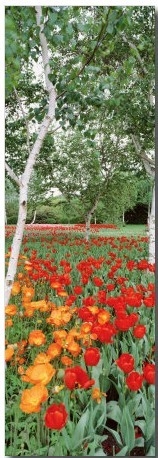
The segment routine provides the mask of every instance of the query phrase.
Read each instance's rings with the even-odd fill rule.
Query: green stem
[[[37,442],[39,450],[41,448],[40,433],[41,435],[40,422],[40,412],[37,417]]]
[[[14,419],[14,430],[13,445],[13,455],[14,453],[16,457],[16,449],[17,443],[18,431],[18,427],[19,413],[19,409],[15,407],[17,406],[15,404]]]

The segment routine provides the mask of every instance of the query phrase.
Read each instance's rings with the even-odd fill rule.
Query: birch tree
[[[43,32],[42,15],[42,10],[41,6],[35,8],[36,10],[36,17],[37,25],[39,28],[39,36],[41,48],[43,69],[45,78],[46,89],[49,95],[48,111],[39,127],[36,140],[34,144],[32,149],[30,149],[29,144],[29,126],[26,119],[27,134],[28,154],[28,158],[26,164],[25,169],[21,177],[17,177],[7,164],[6,165],[7,172],[8,172],[12,179],[14,179],[19,186],[19,211],[17,224],[11,250],[11,254],[6,278],[5,287],[5,305],[7,305],[9,301],[11,292],[12,284],[16,273],[18,258],[22,240],[24,229],[27,213],[27,203],[28,189],[29,183],[35,162],[38,155],[42,146],[44,139],[47,133],[53,119],[55,115],[55,107],[56,95],[54,87],[52,83],[49,78],[50,71],[47,40]]]
[[[142,150],[141,145],[139,142],[139,140],[136,136],[132,135],[131,135],[133,143],[135,147],[137,153],[140,157],[144,165],[144,167],[148,176],[152,178],[153,182],[152,198],[151,209],[148,216],[148,220],[149,240],[149,263],[154,264],[155,262],[155,162],[154,157],[152,157]]]
[[[127,148],[130,152],[131,158],[135,156],[135,160],[142,164],[145,169],[147,174],[154,180],[155,175],[154,146],[155,132],[154,125],[155,120],[154,115],[155,108],[154,99],[154,91],[155,81],[154,77],[155,71],[154,40],[155,37],[154,32],[154,9],[143,7],[140,9],[134,6],[133,12],[129,21],[129,27],[119,31],[117,48],[118,50],[118,68],[114,76],[113,80],[109,85],[111,97],[109,109],[122,119],[122,134],[126,135]],[[154,213],[155,205],[155,188],[153,185],[153,198],[151,208],[151,213],[149,219],[149,262],[153,264],[155,261],[155,231],[154,227],[155,219]],[[132,32],[132,19],[135,23],[135,27]],[[119,65],[121,61],[123,65]]]
[[[35,7],[36,26],[34,22],[34,8],[20,7],[6,7],[7,17],[6,50],[6,81],[7,95],[9,99],[14,85],[14,92],[19,109],[22,113],[23,123],[27,132],[26,139],[24,166],[22,173],[18,174],[12,169],[11,164],[6,163],[6,169],[10,177],[15,180],[19,187],[19,212],[16,230],[12,246],[5,286],[5,303],[8,304],[12,285],[16,271],[18,258],[27,214],[28,189],[31,175],[52,121],[55,117],[55,106],[57,120],[61,118],[61,126],[64,122],[64,109],[68,114],[67,119],[70,121],[76,117],[76,109],[73,114],[74,107],[67,109],[67,104],[73,99],[74,106],[80,98],[79,89],[83,72],[93,59],[100,47],[104,47],[108,29],[109,23],[113,22],[113,10],[108,7],[102,10],[99,6],[99,14],[94,22],[93,10],[89,17],[84,8]],[[34,108],[33,115],[29,110],[29,116],[25,109],[26,96],[22,102],[17,89],[18,83],[23,67],[28,69],[30,63],[29,58],[39,63],[37,52],[39,48],[37,37],[38,32],[41,49],[41,56],[45,81],[44,91],[46,95],[44,105],[41,103],[39,109]],[[37,120],[39,128],[34,134],[34,143],[29,126],[29,118],[33,119],[36,110],[35,124],[37,127]],[[116,23],[116,16],[121,17],[121,11],[117,9],[114,19]],[[12,163],[12,154],[10,150],[10,158]],[[19,162],[18,154],[15,161]],[[86,75],[86,81],[88,81],[89,75]],[[58,100],[58,105],[56,108],[56,100]],[[90,76],[93,81],[92,71]],[[55,53],[58,46],[58,54]],[[85,50],[89,54],[85,56]],[[50,49],[48,51],[48,40]],[[58,90],[58,96],[55,95]]]
[[[11,167],[11,164],[6,163],[6,169],[11,178],[15,180],[19,187],[19,211],[17,225],[12,247],[5,286],[5,301],[8,305],[12,285],[16,271],[18,258],[27,214],[27,200],[29,184],[34,165],[38,157],[52,121],[55,117],[55,106],[56,107],[56,121],[61,118],[61,124],[65,123],[64,116],[64,110],[69,113],[67,119],[75,119],[76,111],[71,115],[75,107],[67,109],[67,104],[71,105],[70,99],[76,103],[80,99],[79,90],[83,72],[93,59],[98,50],[105,45],[109,21],[113,21],[113,11],[108,7],[102,10],[99,6],[99,14],[94,22],[93,7],[91,15],[85,14],[86,10],[83,8],[78,8],[38,7],[35,8],[36,20],[36,26],[34,22],[34,8],[20,7],[7,7],[6,62],[6,80],[7,96],[9,99],[13,86],[16,98],[16,102],[19,106],[27,134],[25,152],[26,163],[19,177]],[[40,41],[43,70],[43,74],[45,78],[45,86],[44,91],[47,95],[43,107],[41,102],[39,109],[34,108],[33,115],[29,112],[29,118],[31,114],[32,122],[35,110],[39,112],[35,120],[37,126],[37,121],[41,120],[38,131],[35,132],[35,140],[33,144],[30,140],[31,135],[28,116],[25,110],[25,96],[24,101],[21,100],[17,90],[18,82],[23,66],[29,68],[29,56],[32,61],[39,62],[36,50],[40,48],[37,43],[37,36],[38,32]],[[121,11],[117,9],[114,21],[116,21],[116,16],[121,17]],[[87,82],[90,75],[86,75]],[[41,112],[45,112],[42,119]],[[58,54],[55,53],[58,46]],[[59,93],[56,97],[56,89]],[[56,106],[56,100],[58,100],[58,106]],[[12,159],[12,153],[10,150],[10,156]],[[48,51],[48,40],[50,49]],[[21,30],[23,26],[26,30]],[[89,53],[85,56],[85,51]],[[84,94],[84,87],[82,84],[83,92]],[[17,154],[17,162],[19,158]]]
[[[120,125],[116,125],[114,120],[103,110],[95,110],[95,115],[94,119],[87,123],[85,129],[81,133],[77,127],[68,134],[62,135],[59,132],[55,142],[56,152],[52,156],[52,164],[50,158],[50,167],[52,172],[53,182],[67,200],[70,206],[74,203],[75,196],[80,204],[80,210],[79,215],[85,222],[85,238],[88,242],[90,235],[90,228],[91,220],[96,211],[99,202],[107,193],[107,187],[112,178],[115,171],[120,169],[124,161],[124,156],[121,154],[124,148],[121,144],[122,139],[119,135]],[[126,156],[126,167],[128,167],[128,162]],[[92,132],[94,137],[92,140]]]

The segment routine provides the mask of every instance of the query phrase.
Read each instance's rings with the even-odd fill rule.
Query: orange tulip
[[[42,354],[42,352],[38,354],[35,359],[33,364],[35,365],[38,364],[48,363],[50,360],[51,359],[50,356],[43,352]]]
[[[5,321],[5,327],[9,327],[13,326],[13,322],[12,319],[9,319]]]
[[[23,308],[27,310],[29,308],[34,311],[30,304],[31,304],[31,301],[29,301],[26,299],[22,299],[22,304]]]
[[[67,331],[65,330],[57,330],[59,331],[54,331],[53,334],[54,340],[60,344],[60,342],[65,341],[65,340],[67,336]]]
[[[23,279],[24,275],[23,273],[19,272],[18,275],[18,279],[21,280]]]
[[[30,286],[26,286],[26,285],[22,287],[22,290],[23,300],[30,302],[34,296],[35,292],[34,288]]]
[[[61,307],[57,309],[52,311],[50,316],[46,321],[51,324],[53,324],[57,326],[59,326],[63,325],[67,323],[71,320],[71,313],[66,310],[70,308],[63,306],[61,306]]]
[[[61,354],[62,349],[61,345],[60,345],[57,343],[54,343],[50,344],[47,350],[47,353],[50,357],[50,359],[53,359]]]
[[[61,359],[62,364],[66,366],[71,366],[73,364],[73,360],[69,357],[65,355],[66,356],[62,356]]]
[[[41,300],[42,304],[39,309],[41,313],[42,312],[45,312],[50,311],[50,305],[47,303],[49,302],[47,302],[43,300],[42,302]]]
[[[111,316],[108,310],[101,310],[98,314],[97,319],[99,324],[101,324],[101,325],[106,323],[110,321]]]
[[[6,306],[5,311],[6,315],[13,316],[17,313],[17,306],[13,304],[9,304],[11,305]]]
[[[99,308],[98,307],[94,305],[95,306],[89,306],[87,307],[88,309],[92,314],[93,315],[97,315],[99,311]]]
[[[57,290],[57,292],[58,296],[63,297],[67,297],[68,295],[67,291],[63,290],[64,289],[61,289]]]
[[[29,367],[26,371],[24,376],[22,376],[22,380],[25,381],[29,382],[33,384],[41,383],[44,385],[48,384],[49,382],[52,378],[55,375],[56,371],[53,366],[49,363],[44,363],[42,364],[37,364]]]
[[[29,261],[25,261],[25,264],[24,269],[28,272],[33,270],[33,267],[31,262]]]
[[[102,393],[99,388],[95,387],[93,388],[92,389],[92,399],[96,400],[97,403],[100,403],[103,395],[105,397],[107,396],[106,393]]]
[[[79,338],[80,334],[77,330],[76,328],[72,328],[69,332],[69,336],[73,337],[73,340],[75,338]]]
[[[57,288],[61,287],[61,283],[59,281],[55,281],[50,284],[51,288],[55,289],[59,289]]]
[[[40,301],[29,302],[29,307],[35,310],[42,310],[40,309],[46,307],[46,311],[48,308],[47,304],[45,300],[38,300]],[[26,308],[26,305],[25,306]]]
[[[28,308],[27,311],[26,309],[23,315],[23,316],[28,317],[32,317],[34,314],[34,310],[32,308]]]
[[[7,362],[11,360],[14,353],[14,349],[11,347],[10,347],[6,349],[5,352],[5,361]]]
[[[86,322],[85,322],[81,325],[80,329],[80,333],[89,334],[90,332],[92,327],[92,323]]]
[[[30,345],[34,345],[39,346],[45,343],[46,342],[46,338],[44,334],[41,330],[34,330],[30,332],[28,340]]]
[[[82,324],[80,328],[80,332],[79,339],[82,339],[83,345],[86,346],[91,346],[93,340],[97,340],[97,335],[93,333],[91,333],[92,323],[86,322]]]
[[[70,353],[74,356],[76,357],[77,356],[81,353],[81,348],[77,342],[74,342],[76,341],[72,339],[70,342],[69,344],[68,342],[67,348]]]
[[[56,304],[52,302],[48,301],[48,303],[50,310],[56,310]]]
[[[30,413],[39,412],[41,407],[40,406],[41,403],[46,401],[48,398],[48,391],[46,387],[39,383],[29,389],[25,389],[22,394],[20,406],[20,409],[24,412],[29,414]]]
[[[21,289],[20,283],[17,281],[18,282],[14,282],[11,290],[11,293],[13,296],[19,294],[19,293]]]

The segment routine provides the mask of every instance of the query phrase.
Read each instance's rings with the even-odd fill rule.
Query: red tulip
[[[119,368],[125,372],[126,373],[127,373],[131,372],[134,368],[134,358],[131,354],[125,353],[123,354],[115,361]]]
[[[98,348],[91,347],[91,348],[86,349],[85,353],[84,354],[84,358],[86,365],[90,366],[94,366],[97,365],[100,359],[100,352]]]
[[[131,391],[136,391],[142,387],[143,377],[143,375],[135,371],[132,372],[128,375],[126,379],[126,383],[129,389],[133,390]]]
[[[133,330],[133,335],[137,338],[143,338],[146,333],[146,327],[143,325],[140,324],[136,326]]]
[[[143,369],[143,371],[144,379],[150,384],[155,384],[155,364],[150,363],[146,363]]]
[[[64,404],[60,403],[61,404],[53,404],[49,407],[48,408],[45,415],[45,423],[46,427],[51,428],[49,429],[61,430],[65,425],[67,421],[68,415]]]

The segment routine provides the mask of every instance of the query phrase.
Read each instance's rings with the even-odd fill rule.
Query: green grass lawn
[[[142,224],[134,225],[133,225],[130,224],[123,227],[123,226],[117,229],[101,229],[98,233],[99,235],[106,236],[127,236],[135,236],[135,237],[139,236],[143,236],[147,235],[147,226]]]

